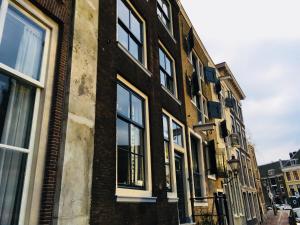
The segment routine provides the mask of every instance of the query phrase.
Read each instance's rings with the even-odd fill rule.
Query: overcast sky
[[[243,104],[243,111],[248,134],[256,146],[257,163],[261,164],[288,158],[288,153],[300,149],[300,0],[253,0],[249,1],[231,0],[182,0],[183,5],[196,30],[213,60],[216,64],[221,62],[226,61],[243,89],[247,97]]]

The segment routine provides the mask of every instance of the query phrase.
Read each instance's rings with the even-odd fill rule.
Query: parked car
[[[290,209],[289,220],[289,224],[292,225],[300,225],[300,208],[295,208],[291,210]]]

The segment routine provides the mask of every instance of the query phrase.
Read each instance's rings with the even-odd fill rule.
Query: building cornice
[[[227,74],[225,75],[229,75],[231,79],[225,79],[225,82],[231,85],[235,90],[239,96],[240,100],[244,100],[246,97],[246,96],[242,89],[238,83],[235,77],[231,71],[229,67],[226,62],[221,62],[223,63],[216,64],[216,68],[221,71],[223,71]]]

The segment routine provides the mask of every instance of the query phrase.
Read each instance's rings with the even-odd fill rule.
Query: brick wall
[[[178,119],[185,124],[185,113],[184,106],[182,73],[180,65],[181,60],[180,55],[179,41],[178,8],[175,2],[172,2],[173,6],[173,18],[175,42],[172,39],[157,17],[156,8],[156,1],[150,1],[132,0],[130,1],[146,21],[148,70],[152,73],[151,78],[138,66],[117,46],[116,39],[116,1],[100,0],[99,49],[99,55],[96,103],[95,147],[94,156],[92,191],[91,213],[90,225],[108,224],[119,225],[131,224],[129,225],[141,224],[145,225],[178,224],[177,203],[169,203],[167,199],[167,193],[164,189],[165,181],[162,117],[162,107]],[[119,74],[149,97],[150,134],[152,181],[153,196],[157,197],[157,203],[120,203],[116,202],[115,192],[116,182],[116,94],[117,74]],[[161,88],[159,75],[158,42],[159,39],[172,55],[176,62],[176,67],[178,94],[181,105],[174,100]]]
[[[66,91],[69,84],[68,82],[70,59],[70,51],[72,43],[72,32],[74,0],[50,0],[31,0],[32,4],[36,5],[41,10],[56,22],[59,24],[59,34],[57,54],[55,69],[55,77],[54,81],[52,105],[48,140],[44,179],[42,191],[42,199],[40,213],[40,223],[38,224],[45,225],[52,224],[55,194],[57,178],[57,169],[60,150],[60,145],[62,138],[62,125],[64,117]]]

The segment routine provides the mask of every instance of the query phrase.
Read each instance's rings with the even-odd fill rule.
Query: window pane
[[[164,116],[163,117],[163,125],[164,139],[169,140],[169,121],[168,117]]]
[[[165,0],[163,6],[164,7],[162,7],[165,14],[169,19],[169,6],[167,2]]]
[[[169,76],[166,76],[166,82],[167,82],[166,86],[169,90],[170,92],[174,94],[174,87],[173,78]]]
[[[119,119],[117,119],[117,140],[118,148],[121,148],[125,150],[129,150],[129,124]]]
[[[143,103],[141,99],[136,97],[135,95],[132,95],[132,100],[131,119],[137,123],[141,125],[143,125]]]
[[[163,3],[162,4],[162,0],[157,0],[157,2],[161,7]]]
[[[118,26],[118,40],[128,51],[128,44],[129,40],[128,39],[129,37],[125,30],[119,25]]]
[[[124,151],[120,149],[118,151],[118,184],[121,185],[129,185],[130,183],[130,153],[126,152],[128,151]]]
[[[0,217],[0,224],[18,224],[19,216],[22,194],[25,172],[26,168],[27,154],[25,153],[17,152],[12,150],[8,150],[0,148],[0,210],[1,208]]]
[[[129,118],[130,118],[130,95],[128,91],[120,85],[118,83],[117,88],[117,109],[118,113],[120,113],[125,116]]]
[[[165,69],[165,56],[162,50],[160,48],[159,50],[159,54],[160,66]]]
[[[0,73],[0,143],[24,148],[28,148],[30,136],[35,94],[35,90],[29,86],[25,85],[18,81],[14,79],[8,77]]]
[[[133,14],[131,14],[131,28],[130,26],[131,31],[136,38],[141,42],[143,42],[140,40],[142,40],[141,36],[142,34],[141,32],[142,28],[141,23],[137,20]]]
[[[123,0],[118,0],[118,16],[121,20],[127,27],[128,29],[129,27],[129,17],[130,15],[129,10],[122,1]]]
[[[160,75],[161,85],[164,85],[162,86],[167,87],[166,80],[166,76],[163,71],[160,70]]]
[[[169,153],[170,155],[169,142],[168,141],[164,141],[164,145],[165,155],[165,163],[170,163],[170,156]]]
[[[144,186],[144,158],[140,156],[134,155],[132,155],[132,162],[131,166],[132,178],[132,185],[142,187]]]
[[[165,164],[166,176],[166,188],[169,190],[171,190],[171,177],[170,170],[170,166],[168,163],[166,166]]]
[[[193,163],[193,171],[197,173],[199,173],[200,169],[199,171],[200,167],[199,169],[198,151],[197,142],[193,137],[191,140],[192,159]]]
[[[45,31],[36,24],[34,23],[19,12],[10,6],[7,13],[5,21],[3,35],[0,47],[0,62],[21,72],[35,79],[39,79],[40,75],[40,71],[42,59],[44,41]]]
[[[174,121],[172,126],[173,128],[173,142],[178,145],[183,146],[182,143],[182,128],[176,123]]]
[[[133,56],[135,58],[140,61],[141,61],[141,58],[138,44],[131,38],[129,36],[129,51]]]
[[[201,197],[201,183],[199,174],[194,174],[193,179],[194,177],[194,183],[195,197]]]
[[[170,59],[167,57],[166,58],[166,68],[165,69],[168,74],[168,75],[172,76],[172,67]]]
[[[131,125],[131,140],[130,138],[131,144],[131,152],[135,154],[139,154],[142,155],[144,154],[143,149],[143,139],[142,130],[133,125]]]

